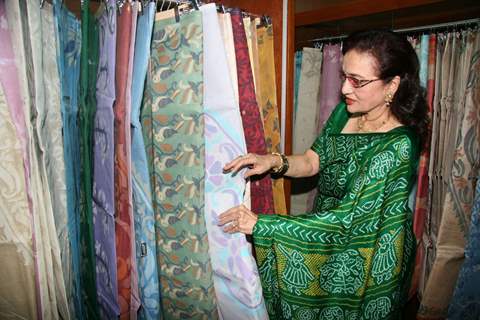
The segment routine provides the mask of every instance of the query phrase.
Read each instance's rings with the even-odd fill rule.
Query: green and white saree
[[[341,131],[348,119],[346,105],[342,102],[336,108],[312,148],[320,157],[318,192],[313,212],[300,216],[259,215],[259,219],[253,230],[254,242],[268,312],[271,319],[336,319],[399,319],[401,308],[407,293],[415,250],[412,226],[412,214],[407,204],[418,161],[418,141],[413,131],[407,127],[398,127],[386,133],[342,134]]]

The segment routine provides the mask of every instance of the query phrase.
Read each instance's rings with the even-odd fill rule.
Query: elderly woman
[[[354,33],[343,44],[343,102],[336,107],[320,135],[309,150],[302,155],[262,155],[250,154],[240,157],[225,165],[224,171],[236,172],[247,166],[246,177],[271,171],[291,177],[306,177],[319,173],[318,192],[312,212],[299,216],[289,216],[254,214],[243,206],[234,207],[221,215],[219,222],[226,232],[252,234],[268,312],[271,319],[391,319],[399,318],[408,288],[415,251],[415,242],[412,229],[412,213],[408,206],[408,199],[414,180],[420,150],[428,133],[428,120],[426,103],[419,82],[419,62],[413,49],[405,38],[392,32],[376,30]]]

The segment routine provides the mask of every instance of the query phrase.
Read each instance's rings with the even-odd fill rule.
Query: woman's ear
[[[399,76],[395,76],[389,83],[386,87],[386,90],[385,88],[386,93],[390,93],[393,97],[398,89],[400,82],[400,78]]]

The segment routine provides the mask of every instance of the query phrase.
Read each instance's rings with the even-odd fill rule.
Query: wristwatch
[[[279,156],[281,159],[281,165],[277,167],[272,168],[271,171],[274,175],[282,176],[283,175],[287,172],[289,168],[289,164],[288,159],[286,155],[274,152],[273,151],[272,155]]]

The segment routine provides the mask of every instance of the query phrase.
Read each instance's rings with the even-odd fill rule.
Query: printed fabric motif
[[[262,121],[259,108],[256,99],[252,72],[246,38],[241,11],[235,8],[231,13],[232,26],[236,56],[239,94],[239,104],[247,148],[248,153],[266,154],[267,150]],[[256,213],[272,214],[275,210],[273,202],[272,183],[270,176],[267,174],[259,178],[251,178],[251,210]]]
[[[142,119],[148,159],[152,174],[153,199],[156,223],[157,250],[163,314],[165,319],[189,318],[194,319],[218,319],[204,212],[205,155],[203,106],[203,37],[201,12],[193,12],[182,16],[178,24],[171,18],[155,21],[152,42],[149,74],[147,78]]]

